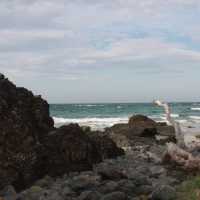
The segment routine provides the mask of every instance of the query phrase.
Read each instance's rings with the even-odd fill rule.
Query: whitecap
[[[200,107],[195,107],[191,108],[191,110],[196,111],[200,111]]]
[[[127,123],[129,118],[127,117],[105,118],[71,118],[53,117],[54,121],[56,127],[58,127],[65,124],[73,123],[77,123],[81,126],[89,126],[94,130],[101,130],[107,127],[110,127],[114,125],[114,124],[123,123]]]
[[[200,120],[200,116],[189,116],[190,119],[199,120]]]

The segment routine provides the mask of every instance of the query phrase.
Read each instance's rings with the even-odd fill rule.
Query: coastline
[[[165,162],[165,157],[168,143],[176,144],[175,128],[164,122],[157,122],[147,116],[140,114],[135,114],[121,123],[116,122],[108,127],[106,123],[103,131],[90,129],[87,119],[85,122],[87,126],[80,126],[76,123],[64,124],[60,127],[55,127],[54,122],[50,114],[49,104],[40,96],[36,96],[30,91],[24,88],[17,87],[2,75],[0,77],[0,108],[1,112],[0,119],[0,140],[2,145],[0,147],[0,199],[7,200],[56,200],[112,200],[116,199],[123,200],[158,200],[175,200],[177,196],[177,192],[176,187],[189,177],[193,177],[196,171],[188,171],[180,166],[174,166],[173,160]],[[82,113],[87,112],[81,107]],[[67,110],[58,108],[62,112]],[[186,127],[192,130],[192,127]]]

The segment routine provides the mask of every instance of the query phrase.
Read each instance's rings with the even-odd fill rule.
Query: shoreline
[[[0,199],[7,200],[56,200],[111,200],[115,199],[124,200],[142,200],[146,199],[151,200],[175,200],[177,195],[176,186],[180,184],[193,175],[179,166],[175,166],[170,162],[164,162],[168,142],[176,144],[175,128],[164,122],[157,122],[141,114],[131,116],[126,123],[114,124],[103,131],[93,131],[88,127],[80,126],[75,123],[56,128],[50,114],[49,103],[39,96],[36,96],[30,91],[24,88],[17,87],[2,75],[0,78],[0,109],[1,113],[0,118]]]

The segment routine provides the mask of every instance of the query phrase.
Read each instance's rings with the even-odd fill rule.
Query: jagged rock
[[[49,133],[49,134],[44,143],[44,145],[46,152],[43,153],[43,157],[45,161],[44,164],[46,167],[46,173],[47,173],[53,176],[61,175],[64,173],[72,171],[81,171],[91,169],[93,164],[101,161],[101,157],[95,144],[84,132],[78,124],[72,124],[65,126],[63,126]]]
[[[24,88],[17,87],[2,75],[0,77],[0,188],[1,188],[7,185],[12,184],[18,188],[22,188],[30,184],[34,180],[40,176],[40,174],[36,166],[39,161],[37,150],[39,150],[39,146],[47,135],[49,131],[53,129],[53,121],[49,114],[49,107],[48,103],[39,96],[34,96],[33,93]]]
[[[95,133],[90,132],[88,135],[94,143],[95,143],[99,153],[101,156],[102,160],[110,158],[115,158],[119,156],[124,155],[124,151],[120,148],[118,148],[116,144],[112,139],[105,135],[101,135],[97,133],[99,132],[93,132]]]
[[[133,133],[134,135],[151,137],[157,134],[156,123],[156,122],[149,118],[145,116],[141,115],[135,115],[130,118],[128,123],[129,127],[133,130]]]

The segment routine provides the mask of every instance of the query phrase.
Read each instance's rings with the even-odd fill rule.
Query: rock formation
[[[84,130],[76,124],[65,126],[58,129],[54,128],[54,124],[49,112],[49,104],[39,96],[34,96],[32,92],[24,88],[17,87],[2,75],[0,75],[0,189],[4,186],[12,184],[18,190],[28,187],[34,181],[42,177],[47,174],[54,176],[61,175],[70,171],[79,171],[91,169],[93,164],[103,160],[101,159],[115,157],[123,153],[110,138],[97,136],[90,138],[87,134],[87,130]]]
[[[36,150],[47,135],[49,131],[53,129],[53,121],[49,114],[49,107],[48,103],[39,96],[34,96],[33,93],[24,88],[19,88],[17,87],[2,75],[0,75],[0,188],[6,184],[12,183],[17,186],[19,185],[22,186],[28,183],[32,180],[36,178],[35,167],[38,161]]]
[[[162,144],[170,141],[174,142],[176,141],[175,136],[175,131],[173,127],[168,125],[165,123],[158,123],[147,117],[142,115],[135,115],[130,118],[128,124],[117,124],[111,127],[106,129],[106,132],[109,137],[112,138],[115,143],[120,147],[125,149],[129,147],[139,143],[143,143],[150,144],[156,140],[157,142]]]

